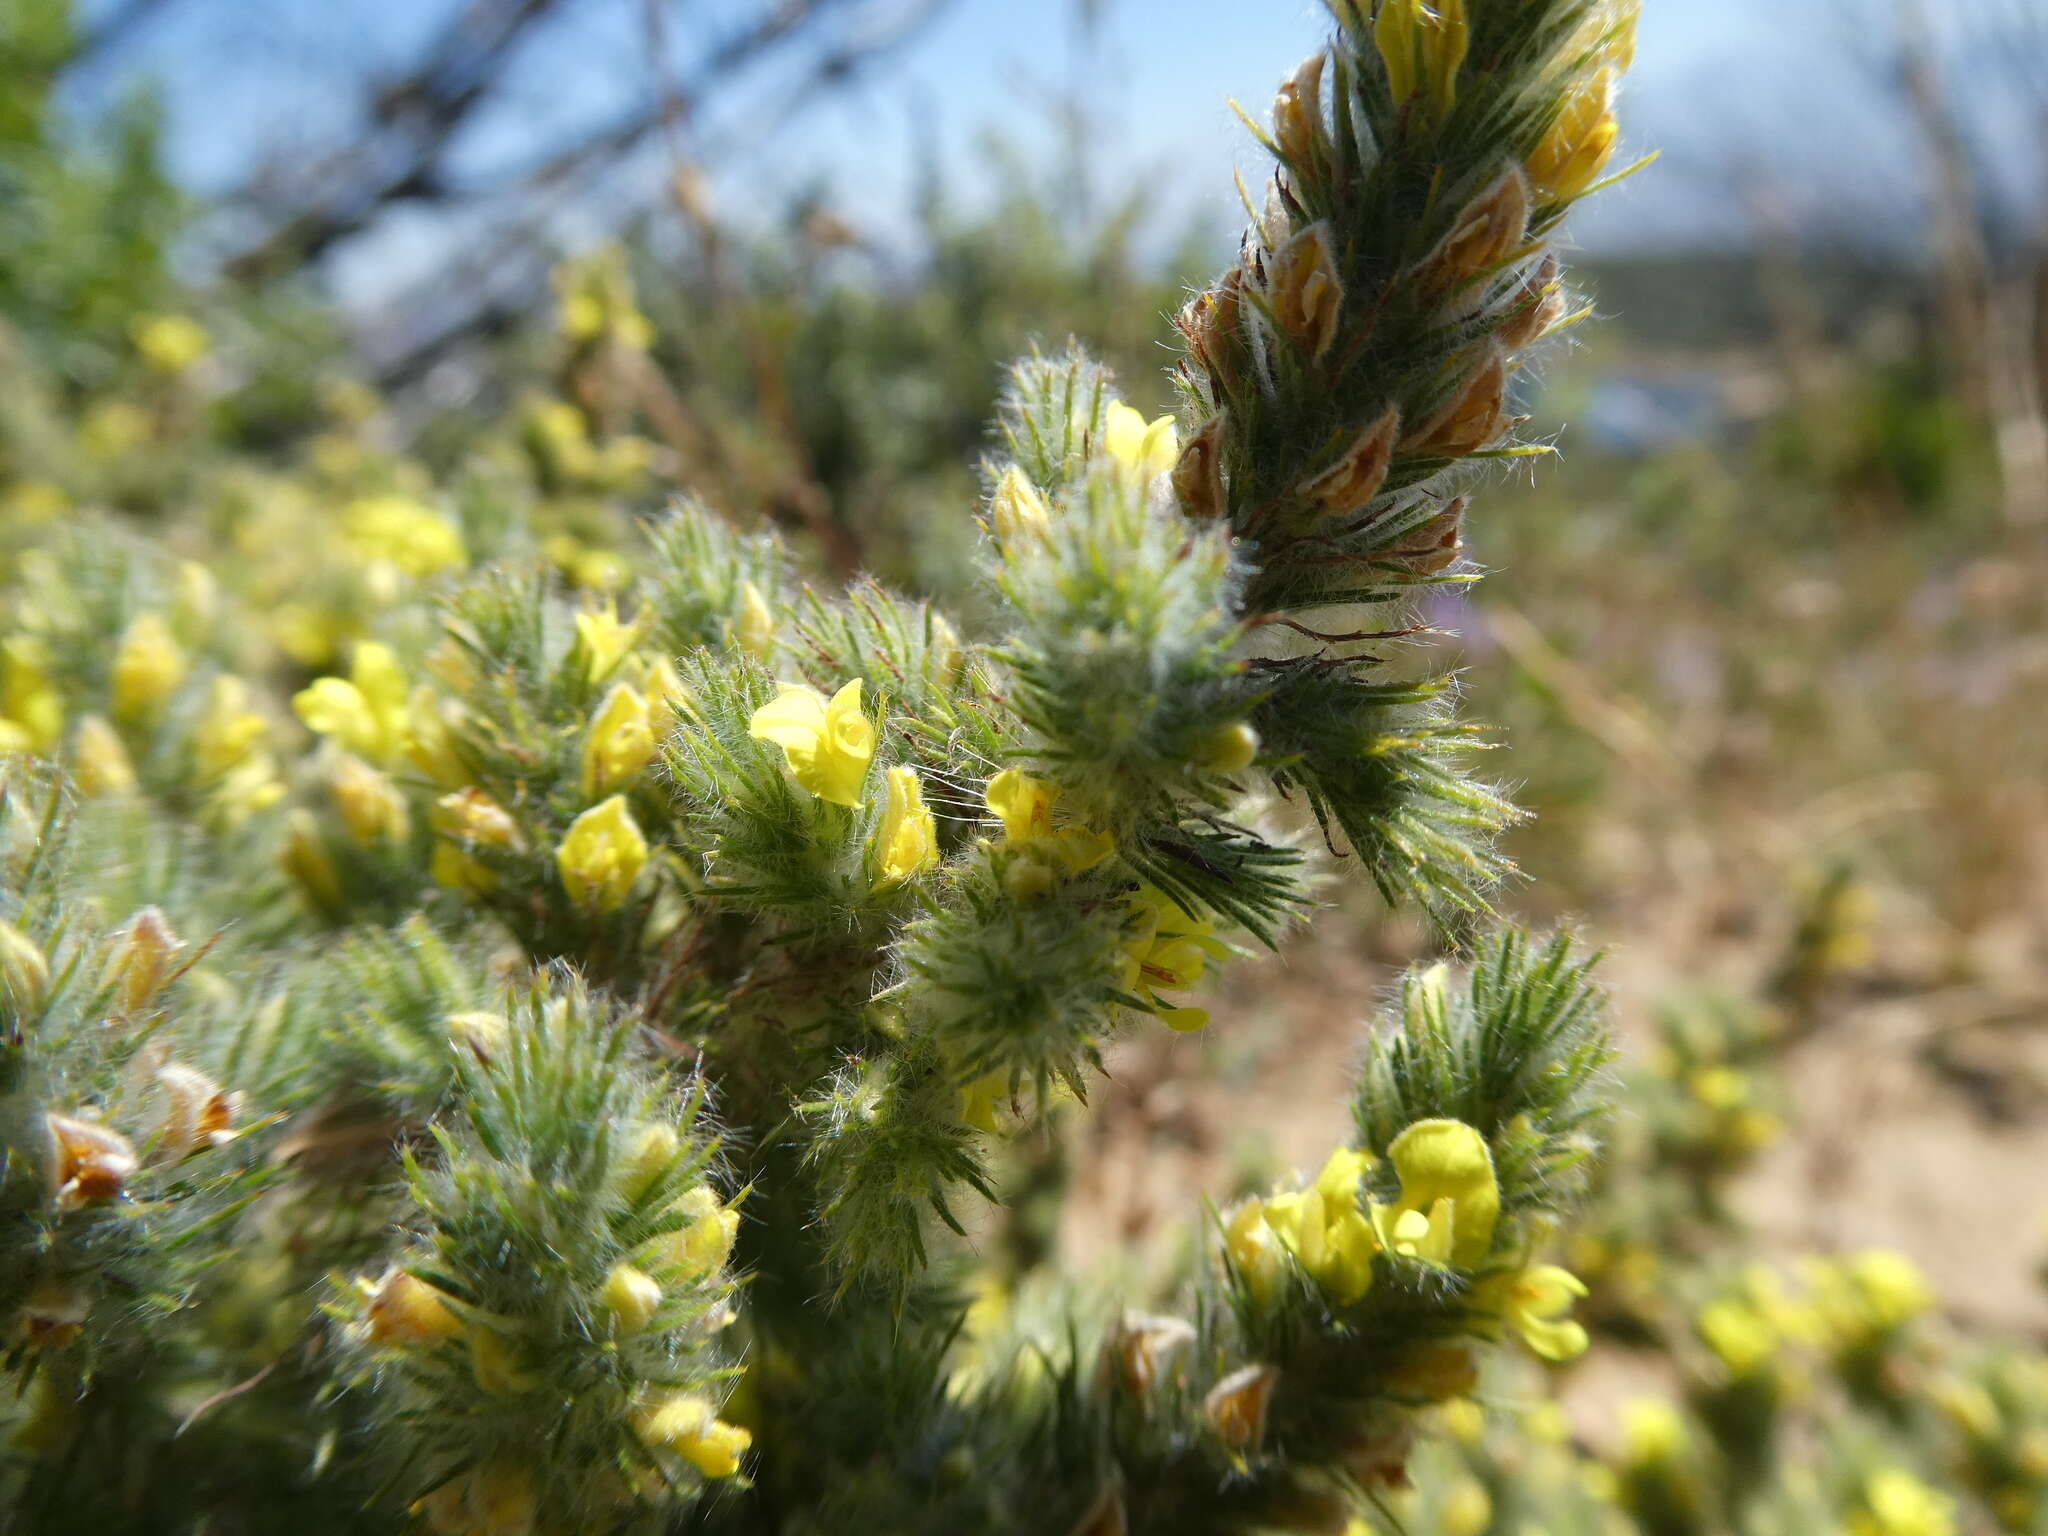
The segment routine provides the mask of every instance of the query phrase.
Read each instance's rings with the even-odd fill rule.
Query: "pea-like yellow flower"
[[[936,825],[923,800],[920,780],[914,769],[892,766],[885,775],[887,800],[883,818],[877,833],[879,872],[876,885],[882,888],[897,886],[936,864],[938,856]]]
[[[151,720],[186,678],[190,662],[160,615],[144,612],[129,624],[118,645],[111,669],[112,704],[116,718],[126,721]]]
[[[190,317],[172,314],[141,315],[131,323],[130,334],[138,353],[150,367],[160,372],[173,375],[184,372],[203,358],[210,351],[211,340],[206,330]]]
[[[593,906],[600,912],[614,910],[623,903],[648,859],[648,846],[623,797],[614,795],[575,818],[557,850],[557,868],[566,890],[577,905]]]
[[[1575,1299],[1587,1295],[1586,1285],[1568,1271],[1555,1265],[1531,1265],[1515,1273],[1490,1277],[1473,1291],[1476,1308],[1496,1312],[1540,1358],[1556,1362],[1573,1359],[1584,1352],[1590,1342],[1584,1326],[1565,1317]]]
[[[792,774],[801,787],[824,801],[851,807],[861,804],[861,790],[874,750],[876,732],[861,707],[862,679],[857,678],[841,687],[828,701],[814,689],[800,684],[782,684],[778,697],[755,711],[750,720],[750,736],[782,747]]]
[[[1374,42],[1386,68],[1392,99],[1399,104],[1422,90],[1434,115],[1441,121],[1456,101],[1456,78],[1469,49],[1470,33],[1464,0],[1384,0],[1374,24]]]
[[[1172,471],[1179,457],[1179,445],[1175,417],[1166,414],[1147,422],[1141,413],[1121,401],[1113,401],[1107,406],[1103,447],[1121,469],[1140,486],[1148,486],[1157,476]]]
[[[441,1290],[393,1266],[375,1284],[358,1280],[357,1287],[364,1303],[364,1319],[368,1338],[372,1343],[402,1347],[428,1346],[456,1336],[464,1330],[462,1320],[448,1304],[449,1299]]]
[[[1474,1127],[1453,1119],[1429,1119],[1410,1125],[1388,1146],[1388,1156],[1400,1178],[1400,1195],[1391,1205],[1372,1205],[1372,1222],[1386,1251],[1431,1264],[1474,1268],[1484,1262],[1490,1249],[1501,1205],[1498,1184],[1487,1142]]]
[[[1075,874],[1099,864],[1114,851],[1114,840],[1109,834],[1071,825],[1055,826],[1052,818],[1061,791],[1058,785],[1010,767],[991,778],[985,790],[985,805],[1003,824],[1006,847],[1030,847]]]
[[[51,752],[60,738],[65,713],[62,697],[50,675],[48,650],[41,640],[29,636],[17,636],[0,643],[0,751]]]
[[[686,1191],[676,1208],[691,1218],[689,1224],[664,1240],[667,1257],[688,1275],[709,1275],[721,1268],[729,1258],[738,1233],[739,1215],[737,1210],[723,1203],[708,1185],[699,1184]]]
[[[1613,69],[1603,68],[1573,88],[1559,114],[1528,159],[1526,170],[1539,202],[1553,203],[1566,202],[1583,195],[1603,170],[1616,145],[1619,129],[1612,110],[1615,76]]]
[[[1315,1281],[1339,1305],[1350,1305],[1362,1297],[1372,1282],[1372,1261],[1380,1246],[1359,1202],[1359,1182],[1373,1161],[1369,1153],[1341,1147],[1332,1153],[1315,1181],[1307,1189],[1275,1195],[1264,1203],[1263,1220]]]
[[[101,716],[86,716],[79,723],[72,747],[72,776],[81,793],[92,797],[117,797],[135,793],[138,787],[138,777],[126,749],[115,729]],[[4,737],[4,727],[0,727],[0,737]]]
[[[726,1478],[738,1473],[741,1455],[751,1446],[751,1432],[716,1418],[716,1409],[706,1398],[679,1392],[658,1399],[633,1416],[634,1431],[646,1445],[675,1452],[708,1479]]]
[[[592,685],[600,682],[613,671],[637,642],[642,631],[645,615],[629,623],[618,619],[615,604],[608,601],[603,610],[586,611],[576,615],[577,649],[584,663],[585,676]]]
[[[199,767],[208,777],[226,774],[247,759],[266,738],[269,726],[265,716],[250,708],[250,691],[246,682],[238,676],[226,674],[215,677],[209,686],[206,707],[194,731],[193,748]]]
[[[404,796],[388,775],[350,754],[343,754],[334,765],[331,790],[336,806],[351,837],[363,848],[404,841],[411,822]]]
[[[582,789],[586,799],[593,799],[632,780],[651,760],[656,749],[647,706],[639,691],[622,682],[611,687],[594,716],[586,735],[582,758]]]
[[[1674,1404],[1663,1398],[1636,1398],[1625,1402],[1621,1407],[1622,1453],[1626,1465],[1641,1468],[1673,1465],[1685,1455],[1689,1438],[1684,1419]]]
[[[1850,1512],[1845,1527],[1846,1536],[1953,1536],[1957,1529],[1954,1501],[1899,1468],[1890,1466],[1872,1473],[1863,1487],[1863,1507]]]
[[[1021,544],[1044,543],[1050,539],[1051,510],[1043,495],[1018,466],[1012,464],[1003,471],[991,495],[989,506],[989,527],[997,541],[1009,552]]]
[[[1211,920],[1189,918],[1171,898],[1153,888],[1145,888],[1131,896],[1122,956],[1121,990],[1138,996],[1170,1029],[1187,1034],[1205,1027],[1209,1017],[1205,1009],[1162,1005],[1157,995],[1160,990],[1181,990],[1195,986],[1203,975],[1206,960],[1227,958],[1230,950],[1214,937]]]
[[[345,749],[379,766],[394,761],[405,748],[410,722],[406,679],[390,649],[379,642],[365,641],[356,645],[349,678],[321,677],[292,698],[293,710],[311,731],[334,739]]]
[[[466,564],[467,554],[459,529],[431,508],[404,496],[378,495],[356,499],[343,509],[340,520],[341,539],[352,555],[366,564],[386,564],[409,576],[428,577]]]
[[[421,683],[412,688],[403,735],[403,755],[408,763],[437,787],[452,791],[466,786],[472,774],[460,750],[452,723],[455,707],[442,701],[430,684]]]
[[[1782,1342],[1767,1318],[1758,1310],[1737,1297],[1721,1297],[1703,1306],[1695,1322],[1701,1339],[1734,1377],[1740,1378],[1756,1374],[1771,1362]]]

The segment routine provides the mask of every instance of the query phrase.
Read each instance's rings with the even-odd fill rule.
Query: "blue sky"
[[[1056,105],[1077,96],[1091,103],[1091,172],[1106,194],[1140,183],[1153,193],[1162,232],[1199,220],[1222,237],[1239,219],[1228,169],[1235,162],[1255,181],[1265,174],[1226,100],[1263,115],[1275,84],[1325,32],[1320,0],[1098,0],[1099,26],[1084,29],[1076,0],[955,0],[914,42],[850,89],[764,135],[755,106],[697,122],[727,218],[767,224],[798,191],[825,186],[838,212],[885,246],[906,229],[923,146],[935,145],[950,189],[970,202],[985,164],[979,146],[992,130],[1041,162],[1056,142]],[[1625,117],[1630,149],[1661,148],[1663,163],[1591,209],[1575,233],[1589,249],[1745,240],[1761,214],[1867,202],[1909,225],[1916,215],[1897,206],[1901,181],[1914,177],[1917,151],[1871,85],[1877,66],[1869,48],[1897,0],[1644,0],[1640,50]],[[262,156],[283,160],[343,120],[364,66],[401,58],[455,0],[176,0],[114,64],[113,77],[153,76],[167,95],[174,167],[199,188],[235,182]],[[551,128],[602,119],[649,80],[645,0],[584,0],[527,54],[499,111],[476,126],[460,163],[477,172],[519,157],[529,140]],[[340,287],[361,297],[429,273],[447,241],[433,219],[402,214],[340,265]],[[671,0],[671,47],[685,58],[762,0]],[[2030,154],[2014,153],[2013,181],[2038,186]],[[743,104],[775,96],[773,73],[754,80]],[[1958,14],[1950,0],[1931,0],[1940,15]]]

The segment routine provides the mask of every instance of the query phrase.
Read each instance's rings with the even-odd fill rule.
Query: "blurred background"
[[[282,688],[335,664],[364,623],[378,580],[301,536],[321,512],[410,497],[459,520],[471,558],[532,553],[597,590],[620,580],[627,527],[678,489],[795,536],[825,581],[861,568],[967,607],[975,460],[1005,358],[1073,334],[1106,356],[1147,413],[1167,408],[1168,315],[1232,250],[1242,215],[1231,167],[1256,191],[1266,173],[1227,101],[1257,116],[1326,23],[1304,0],[0,0],[0,527],[15,550],[55,521],[108,516],[208,565],[270,616],[269,663]],[[1942,1323],[1966,1335],[2048,1338],[2048,253],[2048,0],[1644,0],[1639,59],[1623,100],[1627,147],[1661,158],[1586,210],[1575,275],[1600,317],[1544,357],[1522,404],[1563,451],[1479,491],[1467,538],[1492,579],[1431,615],[1532,821],[1514,834],[1516,917],[1578,923],[1609,950],[1628,1092],[1599,1230],[1570,1255],[1607,1337],[1567,1394],[1599,1406],[1673,1367],[1654,1351],[1730,1267],[1883,1247],[1927,1274]],[[1017,1174],[1081,1192],[1059,1227],[1008,1239],[1139,1268],[1184,1239],[1197,1191],[1261,1187],[1336,1135],[1342,1071],[1389,969],[1438,942],[1411,918],[1360,906],[1281,955],[1231,969],[1206,1034],[1127,1043],[1099,1100]],[[2048,1430],[2024,1486],[2048,1489]]]

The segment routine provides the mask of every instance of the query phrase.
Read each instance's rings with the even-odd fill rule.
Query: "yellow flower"
[[[1225,775],[1243,772],[1255,762],[1260,742],[1255,729],[1245,722],[1240,721],[1223,727],[1212,733],[1203,743],[1198,756],[1199,765]]]
[[[187,316],[165,314],[139,316],[131,323],[130,333],[139,354],[150,367],[167,374],[181,373],[203,358],[210,349],[210,337],[204,328]]]
[[[302,808],[294,810],[288,815],[286,841],[280,856],[280,865],[318,911],[329,917],[340,917],[348,905],[338,874],[327,851],[316,821],[309,812]]]
[[[1534,1353],[1555,1363],[1572,1359],[1583,1353],[1590,1343],[1584,1326],[1565,1317],[1575,1299],[1587,1295],[1586,1285],[1568,1271],[1555,1265],[1531,1265],[1516,1273],[1491,1277],[1474,1290],[1474,1305],[1484,1310],[1497,1310]]]
[[[1103,861],[1114,849],[1114,839],[1107,834],[1073,826],[1053,827],[1052,816],[1060,793],[1059,786],[1011,767],[992,777],[985,790],[985,804],[1003,823],[1006,847],[1031,846],[1064,866],[1069,873],[1079,873]]]
[[[1041,543],[1049,539],[1051,523],[1050,509],[1044,497],[1019,467],[1011,465],[1003,472],[990,498],[989,525],[996,539],[1007,550],[1024,540]]]
[[[373,1343],[406,1347],[432,1345],[462,1333],[463,1322],[448,1305],[445,1293],[394,1266],[374,1286],[361,1280],[356,1284],[364,1302],[367,1337]]]
[[[1278,1236],[1265,1219],[1266,1201],[1252,1196],[1231,1209],[1224,1217],[1224,1244],[1232,1263],[1254,1298],[1262,1304],[1270,1299],[1283,1268],[1283,1252]]]
[[[557,850],[557,868],[572,901],[604,911],[614,910],[623,903],[648,859],[648,846],[622,796],[615,795],[575,818]]]
[[[1490,1249],[1501,1200],[1488,1144],[1475,1128],[1455,1119],[1429,1119],[1411,1125],[1387,1147],[1401,1184],[1399,1199],[1391,1205],[1372,1205],[1372,1222],[1386,1251],[1431,1264],[1473,1268],[1484,1262]]]
[[[880,869],[877,885],[883,888],[899,885],[936,864],[938,855],[935,822],[923,800],[920,780],[914,769],[893,766],[886,772],[886,807],[877,835]]]
[[[737,1210],[720,1202],[715,1191],[707,1185],[698,1184],[687,1191],[675,1207],[691,1218],[689,1225],[665,1239],[667,1257],[689,1275],[708,1275],[720,1269],[729,1258],[738,1233],[739,1215]]]
[[[1401,104],[1421,88],[1439,120],[1448,112],[1456,99],[1456,78],[1469,47],[1469,29],[1463,0],[1384,0],[1374,26],[1375,45],[1385,63],[1392,100]]]
[[[50,752],[60,737],[64,715],[63,700],[50,676],[48,651],[41,641],[29,636],[17,636],[0,644],[0,751]]]
[[[1571,90],[1558,116],[1527,161],[1526,169],[1539,201],[1552,203],[1569,201],[1584,194],[1610,159],[1618,137],[1618,127],[1611,109],[1615,79],[1613,70],[1602,68]]]
[[[115,717],[131,722],[152,718],[187,676],[189,661],[160,616],[146,612],[131,622],[119,643],[111,670],[112,699]]]
[[[250,689],[244,680],[229,673],[214,677],[209,689],[206,708],[194,730],[194,753],[201,770],[210,777],[225,774],[243,762],[263,741],[269,729],[265,717],[249,708]]]
[[[523,1366],[521,1349],[494,1328],[480,1326],[471,1328],[469,1335],[471,1371],[477,1385],[485,1391],[498,1395],[517,1395],[535,1390],[540,1384],[539,1375]]]
[[[582,759],[582,788],[585,799],[592,799],[634,778],[654,756],[655,744],[646,703],[634,688],[624,683],[613,685],[593,717],[586,736]]]
[[[1107,406],[1104,440],[1104,447],[1114,461],[1141,486],[1148,486],[1156,476],[1171,471],[1180,455],[1175,418],[1170,414],[1162,415],[1148,423],[1138,411],[1118,400]]]
[[[733,637],[739,648],[756,659],[766,662],[773,653],[776,627],[774,613],[758,587],[751,581],[745,581],[742,586],[738,618],[733,627]]]
[[[465,564],[467,556],[460,531],[431,508],[403,496],[379,495],[356,499],[344,508],[340,520],[340,538],[353,555],[364,563],[385,563],[413,577],[427,577]]]
[[[408,809],[403,794],[386,774],[350,754],[343,754],[334,765],[331,787],[332,796],[351,837],[361,846],[371,847],[381,843],[402,843],[409,829]]]
[[[1467,1474],[1455,1482],[1444,1498],[1438,1521],[1438,1529],[1442,1536],[1482,1536],[1493,1527],[1493,1503],[1483,1484]]]
[[[600,682],[616,667],[638,640],[643,625],[640,618],[628,624],[618,619],[615,604],[608,602],[602,611],[586,611],[576,615],[577,649],[584,661],[586,679],[593,684]]]
[[[1677,1408],[1667,1400],[1655,1398],[1637,1398],[1624,1403],[1621,1410],[1623,1458],[1633,1468],[1674,1464],[1684,1455],[1688,1440],[1685,1423]]]
[[[1885,1468],[1871,1475],[1863,1488],[1865,1508],[1851,1512],[1846,1525],[1846,1536],[1952,1536],[1956,1529],[1953,1501],[1924,1484],[1900,1468]]]
[[[648,1445],[674,1451],[710,1480],[730,1477],[739,1470],[739,1457],[751,1446],[751,1432],[718,1419],[713,1405],[708,1400],[684,1392],[665,1396],[635,1414],[632,1425],[639,1438]]]
[[[293,707],[300,720],[315,733],[335,739],[343,748],[379,765],[394,761],[406,745],[409,721],[406,681],[390,649],[379,643],[367,640],[356,645],[349,679],[322,677],[293,697]]]
[[[1366,1293],[1372,1281],[1372,1259],[1379,1250],[1372,1228],[1358,1204],[1359,1181],[1373,1161],[1368,1153],[1341,1147],[1330,1156],[1314,1183],[1304,1190],[1276,1195],[1264,1203],[1264,1220],[1305,1269],[1338,1305],[1351,1305]]]
[[[88,716],[81,720],[73,744],[73,777],[81,793],[90,796],[116,797],[136,793],[138,780],[130,758],[119,736],[108,722],[99,716]]]
[[[452,705],[444,705],[429,684],[421,683],[412,689],[403,734],[403,754],[407,762],[436,786],[450,791],[462,788],[469,781],[470,771],[462,756],[451,723]]]
[[[600,1302],[613,1316],[622,1334],[633,1334],[644,1330],[658,1312],[662,1298],[661,1286],[642,1270],[622,1264],[612,1267],[600,1294]]]
[[[431,876],[444,887],[481,896],[497,888],[498,876],[470,852],[477,845],[508,849],[520,849],[524,842],[515,819],[485,792],[472,786],[441,796],[435,801],[429,819],[439,838],[430,865]]]
[[[1701,1310],[1695,1324],[1701,1338],[1734,1378],[1754,1375],[1769,1364],[1781,1342],[1775,1330],[1761,1313],[1741,1300],[1731,1297],[1724,1297],[1708,1303]]]
[[[1158,989],[1181,990],[1197,985],[1204,971],[1206,959],[1224,959],[1230,951],[1212,936],[1212,922],[1190,918],[1171,899],[1155,889],[1145,888],[1130,897],[1130,913],[1122,953],[1121,990],[1138,996],[1170,1029],[1184,1033],[1200,1030],[1208,1021],[1207,1011],[1199,1008],[1162,1006],[1157,996]]]
[[[801,787],[825,801],[851,807],[861,804],[861,790],[875,746],[875,731],[861,708],[862,679],[857,678],[841,687],[829,701],[809,686],[782,683],[779,697],[752,713],[749,735],[782,746],[792,775]]]

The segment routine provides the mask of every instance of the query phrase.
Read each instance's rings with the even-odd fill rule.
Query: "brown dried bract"
[[[1221,467],[1221,444],[1226,418],[1221,412],[1208,420],[1184,444],[1171,475],[1172,485],[1185,514],[1192,518],[1213,519],[1222,516],[1226,509]]]
[[[1508,425],[1505,408],[1506,366],[1504,354],[1496,347],[1490,347],[1481,362],[1470,372],[1454,398],[1403,445],[1406,451],[1419,455],[1452,458],[1464,457],[1488,447],[1502,435]]]
[[[1343,290],[1336,266],[1327,222],[1317,222],[1295,233],[1272,252],[1267,279],[1268,294],[1275,319],[1303,348],[1312,360],[1319,360],[1329,351],[1337,332],[1343,301]]]
[[[1337,462],[1302,485],[1301,494],[1326,514],[1341,515],[1362,508],[1377,495],[1385,480],[1399,435],[1399,410],[1391,404],[1361,431],[1349,449]]]
[[[109,1127],[74,1117],[52,1114],[45,1118],[56,1148],[54,1200],[61,1211],[118,1198],[124,1192],[126,1179],[136,1171],[139,1163],[128,1140]]]

